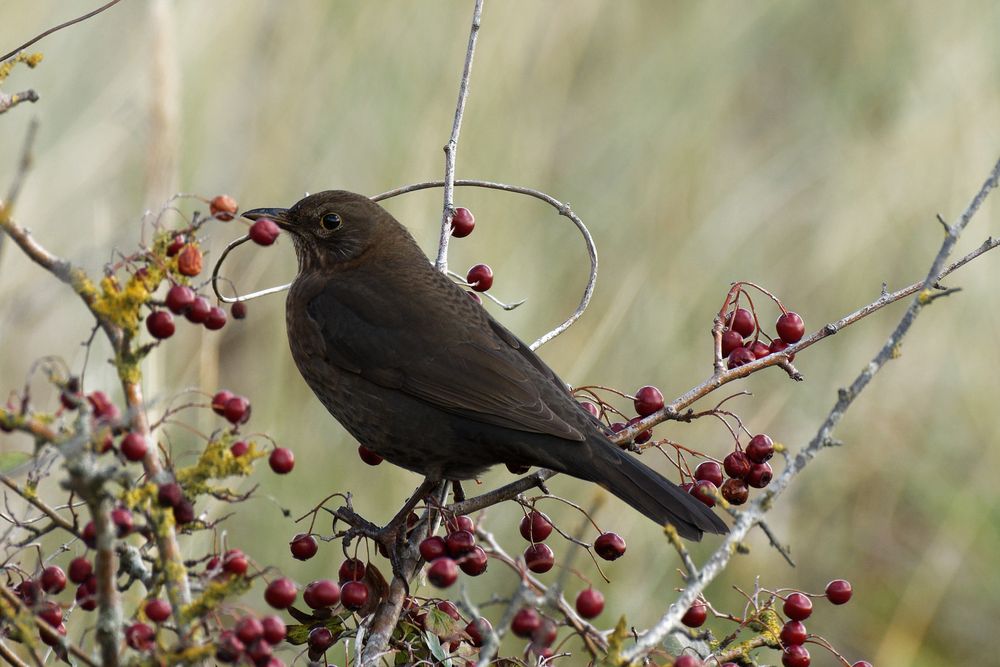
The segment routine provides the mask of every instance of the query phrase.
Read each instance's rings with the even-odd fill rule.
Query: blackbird
[[[561,379],[527,346],[432,265],[403,224],[367,197],[345,191],[325,191],[308,196],[289,208],[260,208],[242,214],[252,220],[269,217],[292,238],[300,268],[285,302],[289,346],[299,371],[324,406],[360,443],[395,464],[438,480],[470,480],[494,464],[542,466],[600,485],[660,525],[671,523],[684,538],[699,540],[704,532],[724,533],[727,525],[702,503],[609,441],[610,429],[580,406]]]

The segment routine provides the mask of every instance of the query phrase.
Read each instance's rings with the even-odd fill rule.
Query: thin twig
[[[88,13],[48,29],[4,55],[0,57],[0,61],[6,60],[15,55],[20,51],[36,43],[45,37],[57,31],[88,19],[108,9],[122,0],[112,0],[100,7]]]

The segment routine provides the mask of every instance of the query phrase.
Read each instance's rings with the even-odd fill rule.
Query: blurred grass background
[[[597,239],[602,268],[593,305],[577,326],[542,349],[541,354],[570,384],[601,383],[629,391],[651,382],[673,397],[704,378],[711,370],[710,324],[731,280],[752,279],[772,289],[814,329],[877,297],[884,280],[892,289],[921,278],[942,237],[935,212],[954,220],[980,185],[1000,148],[1000,6],[986,1],[960,3],[696,3],[487,1],[458,158],[458,175],[533,186],[571,203]],[[466,44],[472,2],[130,2],[40,43],[46,59],[36,71],[17,70],[4,90],[36,88],[42,100],[0,118],[0,183],[9,183],[29,117],[42,121],[36,160],[17,217],[53,250],[94,271],[137,241],[144,210],[158,210],[170,192],[231,193],[245,207],[289,205],[307,191],[341,188],[372,194],[412,181],[440,178]],[[986,256],[948,281],[964,291],[925,311],[904,347],[838,429],[845,447],[824,452],[776,506],[770,521],[800,564],[792,570],[755,534],[750,555],[738,558],[709,592],[718,609],[743,609],[731,586],[799,587],[818,592],[831,577],[850,578],[857,594],[843,609],[820,604],[808,625],[850,657],[885,666],[993,663],[993,630],[1000,613],[998,454],[998,257]],[[224,524],[229,542],[305,581],[334,574],[340,557],[331,543],[309,564],[292,564],[285,541],[296,531],[278,507],[300,514],[333,490],[353,491],[358,510],[385,519],[419,479],[387,465],[372,469],[353,456],[354,444],[316,401],[295,371],[285,343],[282,296],[252,302],[248,319],[213,334],[179,323],[177,336],[159,350],[146,376],[146,393],[162,404],[183,387],[228,387],[253,399],[253,426],[294,448],[299,466],[286,478],[259,471],[260,496]],[[500,320],[531,341],[572,311],[587,276],[584,248],[571,226],[541,204],[500,193],[465,189],[456,198],[478,216],[475,235],[452,244],[451,264],[458,272],[482,260],[495,267],[497,296],[528,303]],[[755,394],[732,402],[751,427],[797,449],[811,437],[836,395],[879,347],[904,306],[894,306],[824,342],[796,360],[808,381],[794,385],[775,369],[738,386]],[[19,388],[33,358],[58,353],[79,369],[88,318],[65,289],[7,246],[0,267],[0,385]],[[629,556],[609,567],[607,625],[623,612],[637,628],[655,621],[679,583],[676,556],[649,523],[610,498],[598,513],[598,522],[627,536]],[[0,7],[3,50],[90,8],[93,3],[37,0]],[[295,273],[290,243],[240,254],[226,272],[246,291],[283,282]],[[441,192],[427,191],[388,202],[428,251],[434,250]],[[662,426],[658,433],[721,457],[730,445],[716,423]],[[512,588],[514,580],[497,565],[470,586],[476,600]],[[997,230],[995,199],[984,207],[961,246],[963,253]],[[88,388],[115,389],[106,349],[97,346],[89,367]],[[499,508],[485,520],[516,550],[515,508]],[[563,478],[552,489],[585,504],[594,502],[594,488]],[[175,455],[195,451],[198,442],[176,429],[170,441]],[[233,222],[213,237],[215,251],[242,230]],[[550,502],[543,506],[572,527],[577,519]],[[816,647],[814,665],[836,664]],[[481,489],[509,479],[495,471]]]

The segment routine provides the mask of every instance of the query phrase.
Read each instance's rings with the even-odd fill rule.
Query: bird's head
[[[262,208],[246,211],[242,216],[251,220],[270,218],[292,237],[301,269],[349,263],[390,239],[399,238],[398,233],[390,227],[403,228],[388,212],[365,196],[346,191],[332,190],[312,194],[302,199],[289,208]]]

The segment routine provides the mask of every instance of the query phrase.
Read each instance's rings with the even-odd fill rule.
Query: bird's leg
[[[389,553],[393,552],[396,541],[404,537],[406,533],[407,521],[412,510],[433,490],[437,487],[439,481],[430,478],[426,478],[386,526],[378,531],[377,539]]]
[[[465,493],[460,481],[458,480],[452,480],[453,496],[454,502],[463,502],[466,498]]]

